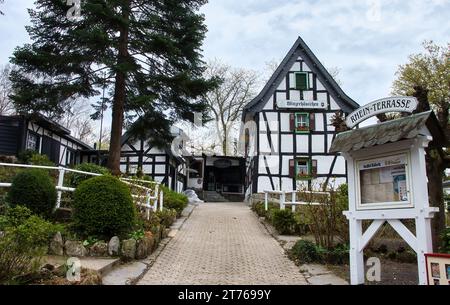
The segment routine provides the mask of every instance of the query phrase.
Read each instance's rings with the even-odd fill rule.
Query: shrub
[[[251,207],[254,212],[260,217],[265,217],[266,214],[264,202],[254,202]]]
[[[326,251],[326,259],[327,263],[332,264],[339,264],[339,265],[343,264],[347,264],[349,260],[349,248],[347,245],[343,244],[339,244],[333,248]]]
[[[18,154],[18,159],[19,163],[28,164],[29,164],[30,161],[33,155],[37,153],[33,150],[24,150]]]
[[[23,171],[16,175],[8,192],[6,200],[11,206],[22,205],[27,207],[34,213],[46,217],[50,216],[55,206],[56,198],[56,190],[50,177],[45,171],[37,169],[32,169],[30,170]]]
[[[106,168],[92,163],[82,163],[74,167],[75,170],[105,175],[110,174],[110,170]],[[82,182],[89,179],[93,177],[92,175],[88,175],[84,174],[71,172],[69,176],[70,185],[75,188]]]
[[[326,191],[330,193],[330,196],[310,192],[305,190],[297,193],[298,198],[307,203],[305,206],[307,210],[307,217],[311,222],[309,229],[314,236],[316,244],[321,246],[323,248],[330,249],[334,247],[334,242],[335,238],[338,238],[340,242],[347,243],[348,239],[348,222],[342,212],[348,206],[347,189],[347,185],[342,185],[336,190],[334,186],[334,182],[326,185],[312,186],[311,191]],[[314,202],[319,203],[318,205],[309,204]]]
[[[137,223],[137,228],[143,228],[145,232],[146,231],[154,231],[156,227],[160,225],[161,221],[160,217],[158,216],[156,212],[151,211],[149,215],[149,219],[147,219],[145,213],[139,213],[140,218],[138,219]]]
[[[292,234],[296,223],[294,216],[294,215],[291,210],[287,209],[281,210],[276,209],[271,211],[271,220],[273,225],[280,234]]]
[[[0,283],[13,283],[18,276],[30,273],[36,271],[39,266],[39,262],[46,251],[47,246],[50,239],[56,232],[61,230],[60,226],[52,224],[37,216],[32,214],[30,210],[24,207],[18,206],[12,208],[8,208],[6,214],[2,216],[0,221],[1,229],[5,234],[0,240]]]
[[[74,193],[74,211],[73,216],[74,222],[74,226],[83,236],[93,236],[109,238],[115,235],[122,236],[131,231],[136,221],[136,213],[134,205],[129,189],[126,185],[116,178],[111,176],[100,176],[86,180],[80,184]]]
[[[18,154],[18,159],[19,163],[36,165],[49,166],[55,166],[55,163],[49,160],[48,156],[43,154],[40,154],[35,151],[31,150],[26,150]]]
[[[177,213],[178,217],[182,213],[183,209],[187,207],[188,203],[188,197],[183,194],[174,191],[165,186],[161,185],[160,188],[163,192],[164,199],[163,202],[163,206],[166,208],[171,209],[175,209]]]
[[[314,243],[310,241],[304,240],[298,240],[295,244],[291,250],[290,254],[296,259],[297,259],[302,263],[311,263],[316,262],[321,263],[323,260],[323,250]]]
[[[177,213],[177,211],[173,209],[168,209],[165,208],[161,211],[157,211],[156,214],[160,219],[160,223],[166,227],[168,228],[169,227],[173,224],[176,219]]]
[[[29,164],[35,165],[46,166],[55,166],[55,163],[49,160],[48,156],[46,155],[38,154],[36,153],[32,155],[30,161],[29,159]]]

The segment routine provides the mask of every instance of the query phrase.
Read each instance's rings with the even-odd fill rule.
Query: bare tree
[[[206,72],[206,77],[219,77],[221,81],[220,85],[215,89],[209,92],[206,96],[206,100],[208,104],[211,115],[215,121],[215,127],[221,146],[223,155],[229,155],[229,147],[233,137],[237,137],[237,128],[243,108],[256,94],[256,90],[258,85],[258,76],[255,71],[240,69],[236,69],[217,60],[213,60],[208,63],[208,68]]]
[[[0,0],[0,4],[3,4],[4,0]],[[4,15],[4,14],[0,9],[0,15]]]
[[[196,126],[189,122],[180,122],[180,128],[184,131],[188,138],[185,147],[187,151],[194,155],[200,155],[204,154],[211,155],[221,152],[221,146],[217,138],[215,130],[215,122],[209,122],[202,126]]]
[[[80,103],[79,101],[73,100],[67,107],[67,109],[64,115],[56,120],[58,123],[70,130],[72,135],[77,138],[84,142],[89,143],[94,143],[96,140],[96,138],[92,124],[92,120],[90,116],[91,108],[88,102]]]
[[[9,64],[2,66],[0,68],[0,115],[5,115],[12,114],[14,111],[14,106],[11,99],[10,100],[9,96],[12,92],[12,90],[11,83],[9,79],[9,75],[11,71],[11,67]]]
[[[108,128],[103,128],[102,131],[101,136],[101,140],[99,135],[95,132],[93,133],[95,136],[96,141],[95,142],[98,150],[107,150],[109,149],[110,141],[109,143],[110,135],[110,129]]]

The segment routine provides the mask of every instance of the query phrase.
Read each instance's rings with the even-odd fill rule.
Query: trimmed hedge
[[[75,229],[81,234],[85,236],[92,236],[109,238],[115,235],[123,236],[132,231],[133,227],[136,222],[136,210],[128,186],[113,176],[99,176],[86,180],[80,184],[74,193],[74,210],[73,217]]]
[[[188,197],[183,194],[174,191],[165,186],[161,185],[160,187],[163,192],[164,200],[163,199],[163,204],[164,208],[171,209],[173,209],[177,211],[177,215],[181,215],[182,212],[185,207],[187,207],[188,203]]]
[[[292,211],[288,209],[281,210],[277,209],[274,209],[270,211],[271,217],[270,217],[273,225],[279,233],[283,235],[286,234],[292,234],[295,230],[296,221],[294,217],[294,215]]]
[[[50,217],[55,206],[57,194],[55,187],[48,173],[39,169],[29,169],[31,170],[26,170],[19,173],[13,179],[11,187],[8,192],[6,199],[7,202],[13,207],[20,205],[27,207],[34,213],[44,217]]]
[[[76,170],[87,172],[90,172],[105,175],[110,174],[110,170],[106,168],[93,163],[82,163],[74,167],[75,171]],[[71,172],[69,177],[70,183],[71,186],[75,188],[82,182],[89,179],[93,177],[94,176]]]

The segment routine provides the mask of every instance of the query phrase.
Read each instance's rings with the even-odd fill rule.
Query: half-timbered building
[[[140,138],[132,137],[129,132],[125,132],[121,140],[122,145],[121,150],[120,169],[122,173],[130,175],[142,174],[148,176],[153,180],[161,183],[176,191],[181,192],[186,188],[186,162],[183,153],[175,154],[169,145],[163,146],[152,145],[151,139],[147,138]],[[94,163],[106,166],[107,162],[108,151],[104,150],[94,150],[86,150],[81,152],[83,162],[87,162]],[[174,138],[177,137],[184,138],[183,131],[175,126],[171,126],[171,133]],[[183,152],[184,141],[178,141],[180,152]]]
[[[80,155],[82,150],[90,150],[92,147],[80,140],[72,136],[70,130],[64,127],[50,119],[40,114],[36,114],[32,116],[21,115],[5,116],[0,116],[0,155],[9,156],[18,156],[22,151],[29,150],[42,154],[47,155],[51,161],[58,165],[65,166],[70,166],[80,162]]]
[[[258,96],[245,106],[243,113],[243,121],[247,127],[254,121],[254,128],[245,128],[246,178],[246,195],[272,190],[284,190],[289,191],[304,188],[312,189],[314,184],[321,184],[332,179],[338,184],[346,181],[346,166],[344,158],[328,151],[335,134],[335,129],[331,123],[333,117],[338,110],[348,114],[360,106],[347,96],[302,39],[299,37],[279,66],[273,74]]]

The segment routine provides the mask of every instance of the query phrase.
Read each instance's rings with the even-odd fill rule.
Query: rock
[[[154,245],[154,241],[153,234],[150,232],[146,232],[144,237],[140,240],[137,242],[136,255],[136,259],[142,259],[147,257],[153,250]]]
[[[157,245],[159,244],[161,237],[161,227],[159,226],[157,226],[154,231],[153,233],[152,231],[154,238],[156,246]]]
[[[54,213],[54,219],[59,222],[67,223],[71,221],[72,219],[72,209],[70,208],[58,208]]]
[[[90,251],[89,252],[91,256],[99,257],[103,257],[108,255],[108,245],[106,242],[102,241],[99,241],[95,243],[90,247]]]
[[[0,231],[0,238],[3,238],[5,234],[3,231]]]
[[[64,255],[64,245],[61,233],[59,232],[57,232],[52,239],[50,243],[49,250],[49,254],[60,255],[60,256]]]
[[[147,257],[148,253],[148,249],[147,242],[145,238],[143,238],[137,242],[136,253],[135,258],[138,259],[143,259]]]
[[[118,256],[120,253],[120,241],[118,237],[117,236],[113,236],[110,240],[108,244],[108,254],[111,256]]]
[[[149,232],[145,232],[145,238],[147,239],[148,253],[149,254],[151,254],[152,253],[155,246],[155,240],[153,235],[152,232],[148,231]]]
[[[136,240],[134,239],[130,239],[126,240],[123,240],[122,243],[121,253],[123,258],[126,259],[134,259],[136,255]]]
[[[169,234],[171,230],[170,228],[165,228],[163,231],[162,237],[163,239],[168,237]]]
[[[55,266],[51,264],[47,263],[45,264],[41,267],[41,271],[43,269],[48,269],[46,270],[53,271],[55,268]]]
[[[75,241],[67,240],[65,243],[65,245],[66,255],[71,256],[80,257],[85,256],[87,255],[87,251],[85,247],[83,246],[83,242],[81,241]]]

